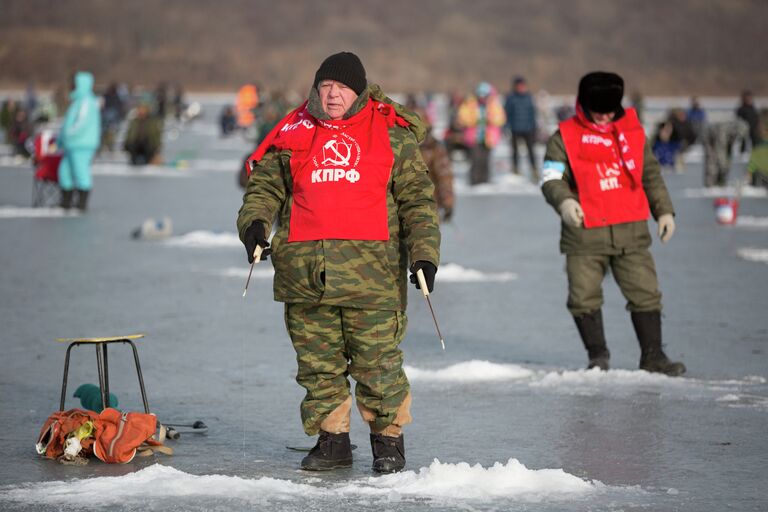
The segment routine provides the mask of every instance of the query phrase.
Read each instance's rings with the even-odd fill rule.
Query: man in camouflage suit
[[[750,133],[748,124],[741,119],[736,118],[730,121],[711,123],[706,126],[703,132],[704,160],[704,183],[705,187],[723,186],[727,185],[728,177],[732,163],[733,145],[741,140],[743,148]]]
[[[661,298],[653,259],[648,249],[652,243],[647,221],[650,212],[658,223],[661,242],[669,241],[674,231],[674,210],[660,171],[660,167],[645,139],[645,134],[634,109],[621,107],[624,85],[622,78],[614,73],[594,72],[586,75],[580,81],[575,116],[561,123],[560,128],[548,141],[542,175],[542,190],[547,201],[562,216],[560,250],[565,254],[569,289],[567,306],[574,319],[589,358],[588,368],[608,370],[610,354],[605,341],[601,309],[603,301],[602,282],[609,267],[625,297],[641,349],[640,369],[676,376],[685,372],[683,363],[670,361],[664,353],[661,344]]]
[[[256,246],[268,247],[267,236],[276,217],[279,223],[270,248],[275,271],[274,299],[285,303],[285,323],[297,354],[298,367],[297,382],[307,390],[300,412],[306,434],[320,434],[316,445],[302,462],[303,470],[324,470],[352,466],[349,430],[352,401],[347,374],[356,381],[355,399],[363,420],[370,425],[374,472],[397,472],[405,466],[402,427],[411,421],[409,384],[402,367],[403,355],[398,347],[406,331],[406,275],[410,261],[411,282],[416,282],[415,273],[421,268],[431,291],[439,259],[440,236],[432,185],[417,145],[426,132],[419,119],[386,97],[377,86],[367,84],[364,67],[356,55],[344,52],[327,57],[318,70],[307,102],[283,119],[250,159],[255,165],[247,186],[237,224],[250,261]]]

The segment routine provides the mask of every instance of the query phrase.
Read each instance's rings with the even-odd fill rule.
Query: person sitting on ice
[[[676,164],[680,147],[679,142],[672,140],[673,127],[672,123],[668,121],[664,121],[658,125],[653,141],[652,150],[654,155],[657,159],[662,167],[670,169],[674,169]]]
[[[225,105],[222,109],[219,117],[219,121],[220,131],[222,137],[226,137],[232,134],[235,130],[237,126],[235,113],[234,108],[230,105]]]
[[[253,167],[236,224],[251,263],[257,246],[268,247],[267,237],[277,216],[280,222],[272,242],[275,299],[285,303],[285,323],[298,358],[297,382],[307,390],[300,412],[306,434],[319,436],[317,443],[300,465],[305,471],[351,467],[350,412],[353,402],[347,375],[356,381],[354,400],[365,422],[369,424],[374,472],[387,473],[400,470],[405,466],[403,426],[411,422],[409,382],[403,369],[403,354],[399,347],[406,329],[407,270],[410,266],[412,284],[419,269],[424,273],[427,288],[432,291],[439,258],[440,235],[433,186],[418,147],[426,131],[418,117],[386,97],[377,85],[367,84],[364,66],[355,54],[344,52],[329,56],[318,68],[307,102],[283,118],[250,158]]]
[[[131,165],[159,164],[162,145],[162,137],[163,123],[161,119],[151,115],[148,103],[143,103],[136,107],[135,114],[128,127],[123,145],[125,150],[129,155]]]
[[[625,83],[618,74],[606,72],[593,72],[584,76],[579,83],[575,116],[563,122],[547,143],[542,176],[542,191],[547,201],[562,218],[560,248],[565,255],[568,281],[568,306],[588,354],[588,368],[609,369],[610,354],[605,341],[601,308],[603,303],[602,281],[610,268],[624,296],[641,349],[640,369],[677,376],[687,371],[683,363],[670,361],[662,349],[661,322],[661,297],[653,258],[649,250],[651,239],[647,223],[650,213],[658,221],[658,236],[663,243],[669,241],[675,229],[673,206],[661,175],[659,163],[653,155],[634,109],[621,107]]]

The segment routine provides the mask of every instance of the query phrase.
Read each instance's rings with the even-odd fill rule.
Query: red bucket
[[[716,198],[713,203],[717,222],[724,225],[732,225],[736,223],[738,213],[739,201],[733,198]]]

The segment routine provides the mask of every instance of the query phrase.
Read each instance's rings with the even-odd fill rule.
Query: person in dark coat
[[[511,133],[512,159],[513,174],[520,174],[519,167],[519,155],[518,144],[521,140],[526,145],[531,171],[531,179],[534,183],[538,183],[539,177],[534,152],[534,145],[537,125],[536,120],[536,111],[532,96],[528,90],[527,83],[523,77],[516,77],[513,82],[513,89],[506,99],[504,107],[507,121],[506,125]]]
[[[741,104],[737,110],[736,115],[745,121],[749,127],[749,133],[751,142],[753,147],[757,146],[761,141],[761,137],[759,125],[759,114],[753,103],[753,97],[751,91],[746,90],[742,93],[741,100]],[[745,147],[742,147],[742,152],[745,152]]]
[[[691,103],[687,113],[687,118],[689,121],[693,130],[696,142],[700,142],[703,132],[705,126],[707,121],[706,112],[701,106],[698,97],[694,96],[691,99]]]
[[[108,87],[103,97],[103,102],[101,110],[102,124],[102,137],[100,150],[106,149],[112,153],[115,148],[115,144],[120,127],[125,115],[125,106],[123,101],[118,92],[118,87],[117,83],[113,82]]]
[[[33,134],[33,126],[29,118],[29,114],[25,109],[19,108],[14,111],[14,116],[9,129],[9,141],[12,145],[14,154],[26,158],[30,157],[30,152],[27,146],[27,142]]]

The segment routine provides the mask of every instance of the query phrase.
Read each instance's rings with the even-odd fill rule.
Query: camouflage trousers
[[[653,257],[647,249],[638,249],[619,254],[567,255],[566,268],[568,278],[569,290],[567,306],[573,316],[578,316],[598,310],[603,306],[602,283],[609,267],[611,269],[615,279],[627,301],[627,310],[634,312],[661,311],[661,297]]]
[[[732,161],[730,148],[726,146],[720,147],[716,147],[709,143],[704,143],[704,184],[706,187],[721,186],[725,186],[727,183]]]
[[[410,422],[409,406],[410,402],[409,383],[402,368],[403,354],[398,347],[404,336],[407,324],[406,313],[401,311],[373,310],[311,304],[287,303],[285,307],[285,323],[297,355],[298,368],[296,380],[307,391],[300,408],[304,430],[309,435],[315,435],[330,419],[340,426],[333,430],[348,431],[349,422],[348,417],[351,403],[349,375],[356,381],[355,398],[364,420],[369,423],[372,431],[397,436],[401,426]]]

